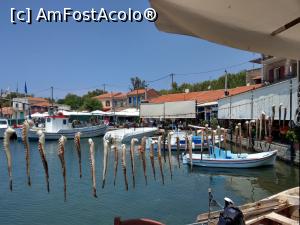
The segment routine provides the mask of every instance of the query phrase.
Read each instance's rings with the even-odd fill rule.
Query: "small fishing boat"
[[[189,164],[191,163],[196,166],[209,167],[234,168],[250,168],[264,166],[269,166],[274,165],[277,153],[277,150],[267,152],[255,153],[251,154],[245,153],[233,153],[229,150],[225,150],[215,147],[210,146],[209,154],[192,154],[192,160],[190,160],[189,154],[183,155],[183,164]]]
[[[104,140],[110,140],[114,139],[122,143],[130,143],[130,142],[132,138],[141,139],[142,137],[146,137],[153,136],[158,130],[158,128],[152,127],[154,128],[148,127],[141,127],[137,128],[126,128],[109,131],[104,135]]]
[[[295,187],[284,191],[269,197],[263,199],[253,203],[249,203],[238,207],[243,214],[244,224],[249,225],[299,225],[299,187]],[[205,213],[198,215],[197,220],[197,224],[217,225],[219,220],[220,214],[223,211],[214,211],[212,212]]]
[[[95,125],[87,126],[89,125],[77,125],[70,123],[69,122],[69,118],[68,116],[60,115],[51,115],[53,116],[49,116],[45,117],[45,126],[44,128],[38,127],[34,127],[30,129],[29,128],[28,137],[31,140],[38,140],[39,136],[38,138],[37,132],[38,130],[42,130],[45,135],[45,140],[58,140],[62,135],[69,139],[73,139],[76,133],[79,132],[81,133],[81,138],[88,138],[100,136],[104,135],[107,129],[107,126],[103,124]],[[21,136],[22,130],[20,128],[16,130],[18,138],[22,137]]]

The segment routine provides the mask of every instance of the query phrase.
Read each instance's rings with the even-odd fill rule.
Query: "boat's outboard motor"
[[[244,218],[242,211],[237,207],[234,206],[234,202],[230,199],[226,197],[224,199],[225,201],[224,208],[223,212],[220,213],[219,220],[217,225],[245,225]]]

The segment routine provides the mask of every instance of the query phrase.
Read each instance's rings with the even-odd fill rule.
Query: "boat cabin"
[[[57,115],[53,116],[48,116],[46,117],[45,126],[45,132],[58,132],[60,130],[65,129],[69,129],[70,127],[69,122],[69,118],[65,116],[61,115]]]

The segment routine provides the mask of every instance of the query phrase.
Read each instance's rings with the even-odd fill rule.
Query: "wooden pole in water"
[[[166,162],[166,145],[165,147],[166,141],[166,133],[164,129],[163,136],[163,154],[165,164]]]
[[[215,132],[217,131],[213,130],[212,130],[211,134],[212,144],[212,153],[216,159],[215,151],[214,153],[215,141]]]
[[[272,120],[270,116],[268,119],[268,125],[269,133],[268,131],[269,136],[269,140],[271,143],[272,139]]]
[[[217,127],[217,133],[219,141],[219,142],[218,145],[219,143],[219,148],[221,151],[221,130],[219,124]]]
[[[260,121],[258,117],[255,122],[256,128],[255,139],[258,140],[259,136],[259,127]]]
[[[235,126],[235,150],[237,151],[238,150],[237,146],[238,140],[238,126]]]
[[[262,140],[262,136],[263,122],[263,114],[260,115],[259,130],[259,140]]]
[[[178,136],[176,138],[176,142],[177,154],[177,158],[178,166],[180,169],[180,157],[179,159],[180,153],[180,140]]]
[[[251,148],[253,148],[253,144],[252,146],[253,143],[252,136],[252,126],[255,122],[255,120],[251,120],[249,124],[249,140]]]
[[[283,108],[284,112],[283,122],[283,126],[282,126],[284,130],[286,118],[287,112],[287,108],[285,107]]]
[[[247,121],[245,122],[246,126],[246,132],[247,144],[247,148],[248,150],[250,145],[249,132],[249,121]]]
[[[188,137],[186,132],[185,139],[185,150],[184,154],[186,155],[188,151]]]
[[[208,124],[205,124],[205,135],[206,143],[209,150],[209,143],[208,130]]]
[[[204,140],[204,129],[200,130],[202,131],[201,134],[201,161],[203,158],[203,154]]]
[[[242,151],[242,132],[241,123],[238,123],[239,135],[239,141],[240,147],[239,145],[240,149],[240,155]]]
[[[279,116],[278,121],[279,119],[279,130],[281,126],[281,113],[282,103],[280,103],[279,108]]]
[[[267,127],[268,115],[267,117],[264,113],[264,137],[267,137],[267,129],[268,131]]]
[[[188,143],[189,155],[190,161],[191,171],[193,167],[192,150],[192,136],[189,136],[188,139]]]

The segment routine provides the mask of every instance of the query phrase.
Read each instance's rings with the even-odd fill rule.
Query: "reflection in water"
[[[51,192],[48,194],[45,188],[45,184],[43,168],[37,147],[37,142],[30,142],[31,152],[31,175],[32,187],[27,187],[26,182],[26,174],[24,158],[24,148],[21,142],[13,142],[11,146],[13,169],[14,189],[11,193],[7,184],[8,178],[4,152],[0,157],[0,217],[1,225],[13,224],[17,225],[22,224],[80,225],[85,224],[112,224],[114,216],[121,216],[125,218],[148,217],[173,225],[180,225],[193,222],[198,214],[207,211],[208,203],[208,188],[211,187],[215,198],[221,203],[224,196],[228,196],[238,204],[254,201],[275,193],[299,185],[299,173],[297,169],[280,162],[276,163],[275,167],[267,167],[255,169],[218,169],[193,167],[191,172],[188,166],[178,167],[175,151],[172,156],[173,170],[173,179],[171,180],[168,164],[162,160],[165,182],[164,186],[159,175],[155,181],[152,174],[149,152],[146,153],[148,181],[148,186],[145,185],[142,163],[137,152],[134,154],[136,170],[135,179],[137,187],[133,188],[132,179],[128,183],[128,192],[123,182],[124,178],[122,173],[118,173],[116,186],[113,185],[113,166],[114,154],[110,150],[106,184],[105,188],[101,189],[103,158],[103,144],[101,138],[95,138],[95,152],[97,187],[99,191],[97,200],[92,195],[91,178],[89,160],[89,147],[87,139],[81,139],[82,161],[82,179],[79,178],[79,171],[78,158],[73,140],[67,140],[65,147],[66,171],[68,188],[67,193],[67,202],[64,202],[63,185],[60,163],[57,153],[57,142],[46,142],[45,148],[49,169],[50,188]],[[157,152],[155,152],[155,166],[158,172],[159,167],[157,159]],[[129,147],[128,145],[126,157],[128,163],[130,159]],[[131,171],[127,169],[128,177],[131,177]]]

